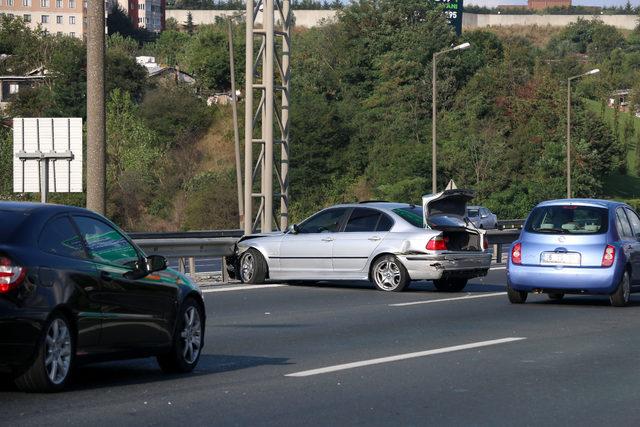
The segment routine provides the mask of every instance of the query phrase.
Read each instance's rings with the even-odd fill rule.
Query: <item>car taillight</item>
[[[6,293],[20,285],[24,279],[26,273],[26,269],[16,265],[8,258],[0,256],[0,293]]]
[[[447,250],[447,243],[449,239],[445,237],[441,236],[436,236],[429,240],[426,247],[427,250],[433,250],[437,251],[442,250]]]
[[[511,253],[511,260],[513,264],[521,264],[522,262],[521,243],[518,243],[513,246]]]
[[[615,249],[612,245],[607,245],[603,254],[601,265],[603,267],[610,267],[614,264],[615,258]]]
[[[482,239],[482,246],[483,250],[487,250],[489,247],[488,238],[487,240],[486,236],[483,236]]]

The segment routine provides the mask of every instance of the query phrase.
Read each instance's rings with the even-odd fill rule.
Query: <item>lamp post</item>
[[[470,43],[466,42],[449,49],[434,53],[432,61],[432,73],[433,71],[432,80],[432,192],[434,195],[437,191],[436,168],[436,126],[437,104],[437,60],[438,56],[451,52],[466,49],[470,47]]]
[[[587,76],[599,73],[601,71],[598,69],[594,69],[583,74],[568,78],[567,85],[567,131],[566,154],[566,158],[567,166],[566,164],[567,182],[567,198],[571,198],[571,82],[576,79]]]

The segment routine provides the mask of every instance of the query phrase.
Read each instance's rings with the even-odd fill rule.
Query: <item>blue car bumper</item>
[[[522,266],[509,263],[507,271],[507,277],[509,284],[514,290],[530,292],[536,290],[544,292],[582,293],[599,294],[610,294],[615,291],[621,279],[623,269],[614,267],[606,268],[588,268],[541,266]]]

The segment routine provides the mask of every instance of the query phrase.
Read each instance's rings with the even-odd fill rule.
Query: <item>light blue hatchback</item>
[[[518,240],[512,244],[507,267],[508,296],[511,303],[524,303],[529,292],[547,293],[551,299],[560,299],[566,294],[593,294],[608,295],[613,306],[624,306],[628,304],[631,292],[640,291],[640,216],[626,204],[613,201],[590,199],[564,199],[543,202],[536,206],[529,215]]]

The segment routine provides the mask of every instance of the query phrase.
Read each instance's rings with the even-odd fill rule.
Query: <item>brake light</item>
[[[611,246],[612,245],[607,245],[603,254],[601,265],[603,267],[610,267],[614,264],[615,260],[615,247]]]
[[[483,250],[487,250],[489,247],[488,238],[487,240],[486,236],[483,236],[482,239],[482,246]]]
[[[440,236],[436,236],[429,240],[426,247],[427,250],[439,251],[440,250],[447,250],[447,243],[449,239],[446,237]]]
[[[516,243],[513,247],[511,253],[511,260],[513,264],[521,264],[522,262],[521,243]]]
[[[20,285],[23,281],[26,274],[26,269],[16,265],[8,258],[0,256],[0,293],[6,293]]]

